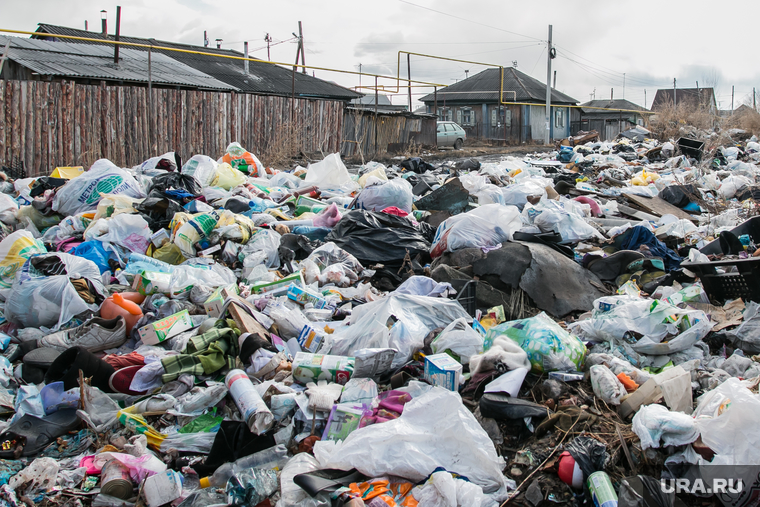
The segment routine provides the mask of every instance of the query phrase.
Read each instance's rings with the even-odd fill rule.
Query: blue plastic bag
[[[103,273],[111,270],[108,263],[110,253],[105,251],[102,242],[95,240],[84,242],[74,248],[68,253],[90,260],[96,264],[102,274]]]

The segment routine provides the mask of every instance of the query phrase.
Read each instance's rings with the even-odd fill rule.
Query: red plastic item
[[[638,389],[639,385],[625,373],[623,371],[616,376],[624,386],[629,393],[636,391]]]

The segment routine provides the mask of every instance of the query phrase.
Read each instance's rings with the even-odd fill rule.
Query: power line
[[[437,13],[443,15],[447,16],[464,21],[494,29],[500,31],[526,38],[538,41],[543,42],[542,39],[537,38],[530,36],[507,30],[489,25],[476,21],[471,20],[458,16],[420,5],[410,2],[406,0],[399,0],[400,2]]]

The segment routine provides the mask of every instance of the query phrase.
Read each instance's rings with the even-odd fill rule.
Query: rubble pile
[[[434,166],[418,157],[348,169],[337,154],[289,171],[268,167],[236,142],[219,159],[166,153],[127,169],[101,159],[89,168],[58,167],[48,176],[0,182],[0,309],[0,407],[0,505],[183,506],[397,506],[598,505],[671,505],[712,501],[739,506],[751,489],[718,494],[662,490],[662,480],[745,476],[752,485],[759,474],[729,467],[760,464],[754,421],[760,416],[760,220],[757,216],[759,141],[737,133],[659,141],[639,126],[610,142],[574,139],[552,152],[487,161],[457,160]]]

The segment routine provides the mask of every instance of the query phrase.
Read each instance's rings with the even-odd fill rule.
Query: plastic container
[[[702,263],[681,262],[681,267],[693,272],[699,276],[706,294],[712,299],[722,301],[739,298],[760,302],[760,258],[725,260]],[[718,273],[717,268],[721,267],[727,271],[733,267],[737,268],[734,272]]]
[[[452,287],[457,291],[456,299],[470,316],[474,317],[477,310],[476,294],[477,286],[477,280],[452,280],[451,283]]]
[[[259,435],[270,429],[274,422],[274,416],[268,408],[266,404],[256,390],[248,376],[243,370],[235,369],[229,372],[225,378],[225,383],[235,403],[251,431],[256,434]]]
[[[696,140],[687,138],[678,138],[677,145],[681,152],[688,157],[697,159],[699,162],[701,159],[703,154],[705,143],[701,141]]]
[[[732,233],[738,237],[746,235],[757,245],[760,245],[760,216],[749,219],[731,230]],[[706,255],[716,254],[720,254],[721,250],[719,240],[716,239],[700,249],[700,252]]]
[[[618,507],[618,498],[610,479],[606,473],[601,471],[591,474],[588,478],[587,483],[594,507]]]

